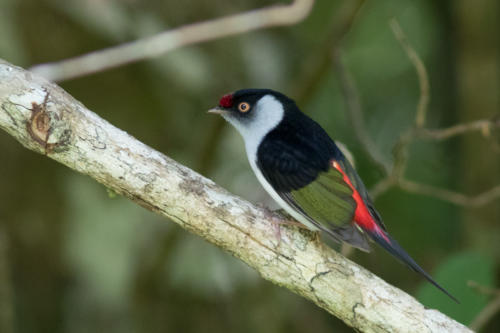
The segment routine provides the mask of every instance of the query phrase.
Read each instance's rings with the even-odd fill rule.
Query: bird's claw
[[[293,221],[291,216],[287,214],[284,210],[278,210],[281,216],[281,211],[283,211],[286,215],[286,219],[280,218],[275,216],[273,213],[269,212],[268,216],[275,229],[275,238],[276,236],[278,242],[277,246],[279,247],[281,244],[282,239],[281,234],[281,225],[287,225],[309,230],[307,227],[300,223],[296,221]]]

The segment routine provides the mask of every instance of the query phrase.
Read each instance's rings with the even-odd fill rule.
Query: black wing
[[[297,124],[297,118],[283,122],[268,134],[258,148],[258,165],[266,179],[286,202],[313,224],[339,241],[344,241],[364,250],[370,250],[366,237],[352,222],[353,215],[357,205],[352,197],[352,189],[344,182],[342,174],[331,166],[332,160],[349,163],[334,143],[320,126],[304,115],[298,119],[302,121]]]

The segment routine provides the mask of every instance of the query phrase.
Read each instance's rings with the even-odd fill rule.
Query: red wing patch
[[[390,243],[390,242],[385,233],[378,225],[370,213],[357,189],[353,185],[349,178],[345,173],[340,166],[336,161],[332,160],[331,163],[332,167],[336,169],[343,175],[343,179],[348,185],[352,189],[353,193],[352,197],[356,203],[356,208],[353,219],[353,222],[362,228],[366,230],[371,232],[375,232],[383,237],[386,241]]]

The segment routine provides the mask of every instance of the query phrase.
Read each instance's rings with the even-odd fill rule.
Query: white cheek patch
[[[237,129],[244,139],[246,148],[247,156],[251,166],[257,178],[264,188],[279,205],[286,210],[289,214],[312,230],[318,230],[318,228],[283,200],[265,178],[257,165],[257,150],[260,144],[266,135],[280,123],[284,116],[284,110],[282,105],[273,95],[267,95],[260,99],[252,113],[252,118],[245,122],[241,122],[233,117],[223,117]]]
[[[282,105],[273,95],[266,95],[259,100],[252,111],[251,118],[250,120],[243,123],[235,119],[227,119],[240,133],[244,140],[248,158],[251,161],[255,160],[258,147],[261,142],[266,135],[280,123],[284,116],[284,110]]]

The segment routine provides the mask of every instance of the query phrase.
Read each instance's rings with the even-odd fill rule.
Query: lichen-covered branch
[[[356,329],[365,332],[471,332],[467,328],[435,310],[427,309],[413,298],[325,246],[310,233],[293,227],[282,227],[281,242],[276,239],[275,232],[268,219],[271,213],[229,193],[211,181],[140,142],[125,132],[116,128],[90,111],[55,84],[0,60],[0,127],[14,137],[26,148],[42,154],[92,178],[141,205],[166,217],[232,254],[258,271],[263,278],[282,286],[308,299]]]

